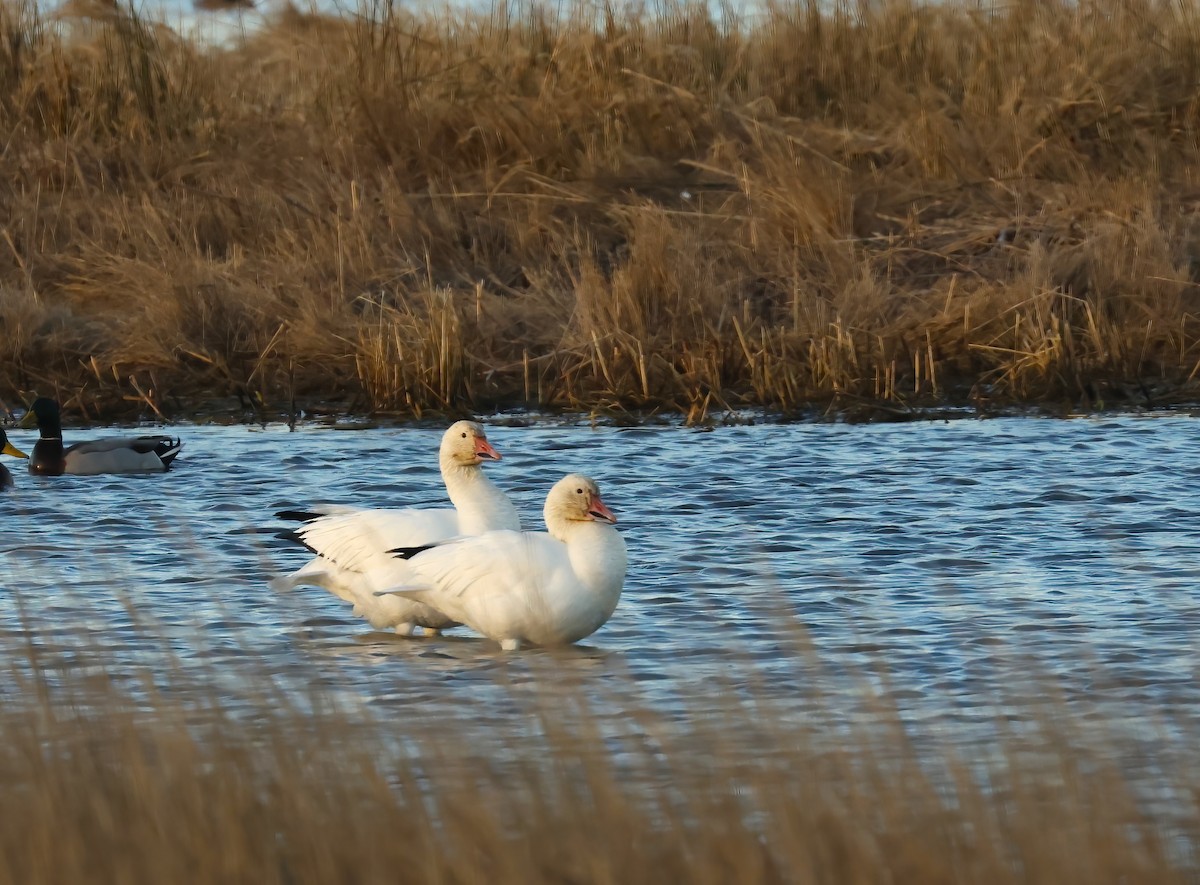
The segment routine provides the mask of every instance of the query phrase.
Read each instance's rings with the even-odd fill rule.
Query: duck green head
[[[56,401],[47,397],[38,397],[30,407],[17,426],[24,428],[31,428],[36,426],[43,431],[43,436],[59,433],[60,423],[60,407]]]

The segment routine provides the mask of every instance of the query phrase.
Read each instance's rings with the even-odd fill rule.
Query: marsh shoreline
[[[1200,398],[1184,394],[1159,397],[1149,400],[1114,403],[1068,402],[970,402],[913,405],[881,401],[844,400],[810,404],[790,411],[751,406],[688,415],[673,410],[596,408],[591,410],[531,408],[522,403],[477,409],[466,406],[449,410],[427,410],[418,415],[402,411],[370,410],[354,400],[315,397],[286,406],[270,403],[258,407],[235,397],[207,397],[158,403],[158,411],[124,400],[91,400],[80,410],[78,398],[65,399],[64,420],[68,427],[87,427],[287,424],[296,427],[326,427],[331,430],[351,431],[382,426],[411,427],[440,427],[461,417],[473,417],[495,426],[514,427],[557,425],[636,426],[678,426],[698,429],[763,424],[793,424],[836,423],[853,424],[972,420],[1000,418],[1071,419],[1126,415],[1200,414]],[[27,407],[21,400],[0,401],[0,408],[7,416],[0,424],[12,430]]]

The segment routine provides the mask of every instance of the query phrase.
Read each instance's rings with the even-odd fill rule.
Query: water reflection
[[[5,591],[0,598],[0,654],[19,663],[33,644],[44,663],[123,677],[142,667],[179,666],[199,686],[249,706],[238,673],[251,666],[300,694],[319,684],[347,702],[375,707],[463,704],[484,721],[503,715],[504,685],[533,683],[550,671],[576,690],[628,680],[644,703],[667,712],[678,699],[760,691],[803,716],[833,704],[849,718],[867,711],[863,685],[875,685],[910,723],[940,722],[966,744],[991,740],[992,720],[1033,672],[1044,676],[1055,695],[1152,744],[1173,732],[1143,724],[1200,720],[1196,637],[1200,622],[1200,504],[1190,452],[1194,421],[1184,416],[1061,421],[1014,419],[872,426],[768,425],[699,432],[679,428],[495,427],[489,434],[506,459],[485,469],[512,494],[530,527],[538,527],[544,491],[568,470],[592,472],[620,517],[632,561],[625,596],[612,621],[583,647],[506,656],[465,630],[437,640],[408,640],[373,631],[336,599],[312,587],[275,595],[265,581],[304,562],[304,551],[275,539],[274,510],[316,502],[393,506],[443,504],[435,459],[440,427],[374,428],[347,435],[314,428],[188,427],[177,468],[162,476],[41,479],[19,475],[16,492],[0,500]]]

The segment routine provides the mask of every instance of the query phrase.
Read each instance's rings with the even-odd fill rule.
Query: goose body
[[[492,531],[476,537],[458,538],[423,549],[413,548],[394,551],[411,566],[413,583],[386,591],[386,595],[421,601],[510,649],[520,648],[522,644],[559,645],[577,642],[599,629],[611,616],[619,600],[627,568],[627,553],[623,537],[610,525],[617,521],[602,500],[595,482],[580,475],[568,475],[549,491],[544,511],[548,532]]]
[[[167,435],[153,435],[130,437],[111,437],[64,446],[62,435],[60,409],[56,401],[43,397],[36,400],[21,423],[26,427],[35,420],[39,431],[39,440],[34,446],[29,466],[29,473],[46,476],[165,472],[182,449],[182,442]]]
[[[418,600],[376,595],[379,591],[412,579],[409,565],[388,552],[395,547],[421,546],[465,534],[476,534],[495,529],[519,529],[519,517],[509,498],[488,479],[481,468],[484,460],[500,460],[501,456],[488,442],[484,429],[476,422],[460,421],[451,426],[443,435],[439,452],[439,465],[453,508],[361,509],[322,505],[310,513],[285,512],[278,515],[301,517],[305,524],[280,536],[306,546],[316,557],[296,572],[272,581],[272,588],[280,591],[304,584],[319,586],[353,605],[353,614],[364,618],[377,629],[393,629],[401,635],[410,635],[418,625],[427,634],[458,625],[456,621]]]
[[[14,457],[23,458],[29,457],[10,443],[4,430],[0,427],[0,454],[8,455]],[[12,474],[4,464],[0,463],[0,491],[4,491],[14,486],[14,480]]]

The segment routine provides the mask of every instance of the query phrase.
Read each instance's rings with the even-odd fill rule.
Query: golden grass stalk
[[[1193,396],[1198,350],[1195,73],[1200,67],[1200,24],[1193,6],[1157,0],[1018,1],[993,8],[967,3],[828,4],[795,0],[742,19],[698,5],[670,4],[649,12],[607,6],[413,14],[381,1],[344,20],[287,9],[232,46],[193,43],[121,6],[48,20],[27,4],[0,10],[0,117],[11,174],[0,185],[0,317],[13,344],[0,350],[0,399],[37,386],[72,393],[92,411],[114,411],[133,392],[124,379],[154,370],[164,402],[248,392],[270,404],[298,394],[406,411],[520,404],[593,408],[782,407],[878,400],[900,407],[982,398],[1026,402],[1156,402]],[[431,292],[458,293],[454,330],[426,320]],[[383,346],[375,303],[384,292],[394,316]]]

